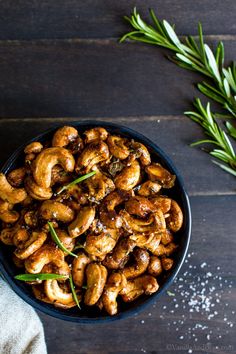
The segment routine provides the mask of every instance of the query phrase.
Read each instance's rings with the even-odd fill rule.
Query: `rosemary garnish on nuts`
[[[40,273],[36,274],[20,274],[15,276],[14,278],[18,280],[25,281],[37,281],[42,280],[59,279],[64,279],[68,278],[64,275],[55,274],[43,273]]]
[[[77,255],[70,251],[63,245],[58,236],[51,222],[48,222],[49,229],[51,234],[51,236],[53,240],[58,246],[61,250],[68,254],[77,258]]]
[[[71,289],[74,300],[76,303],[79,309],[81,310],[81,307],[77,296],[73,282],[72,276],[70,276],[69,279]]]
[[[64,186],[56,193],[57,195],[61,193],[72,186],[77,184],[87,179],[88,178],[89,178],[96,174],[96,171],[91,171],[93,172],[90,172],[82,176],[81,176],[73,181],[67,185]]]

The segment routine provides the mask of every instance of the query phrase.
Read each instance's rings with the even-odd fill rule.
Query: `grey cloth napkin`
[[[39,318],[33,309],[14,293],[3,279],[0,277],[0,354],[46,354],[47,352],[44,336],[43,326]]]

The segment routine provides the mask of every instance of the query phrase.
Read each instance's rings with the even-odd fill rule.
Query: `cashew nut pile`
[[[175,233],[179,231],[183,223],[183,214],[177,202],[166,195],[168,190],[174,186],[175,176],[157,162],[153,161],[147,147],[141,143],[116,135],[112,135],[103,127],[96,127],[81,134],[73,127],[63,126],[56,131],[51,141],[44,143],[34,142],[25,147],[25,162],[23,166],[11,171],[6,175],[0,173],[0,213],[1,227],[0,240],[9,247],[14,264],[21,269],[21,273],[50,273],[64,275],[63,279],[36,280],[29,283],[36,298],[59,307],[66,309],[77,306],[69,284],[70,275],[75,286],[75,292],[83,307],[94,306],[114,316],[118,311],[120,302],[131,302],[143,294],[150,295],[158,291],[159,284],[165,281],[166,274],[175,265],[173,255],[177,248]],[[63,246],[78,257],[65,253],[53,240],[49,231],[48,220],[52,224]],[[94,175],[80,183],[69,186],[59,193],[61,189],[79,177],[92,171],[97,171]]]

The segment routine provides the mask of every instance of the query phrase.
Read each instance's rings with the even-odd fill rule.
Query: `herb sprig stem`
[[[51,222],[48,222],[49,229],[51,234],[51,236],[53,240],[58,246],[61,250],[70,255],[77,258],[77,255],[70,251],[63,245],[58,236],[55,229],[54,228]]]
[[[93,172],[90,172],[84,175],[79,177],[70,183],[62,187],[56,194],[58,195],[62,193],[62,192],[75,185],[91,177],[96,174],[96,171],[91,171]]]

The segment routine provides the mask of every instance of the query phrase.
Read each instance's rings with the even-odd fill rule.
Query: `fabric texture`
[[[0,354],[46,354],[47,352],[44,336],[43,326],[39,318],[34,310],[13,292],[4,280],[0,277]]]

